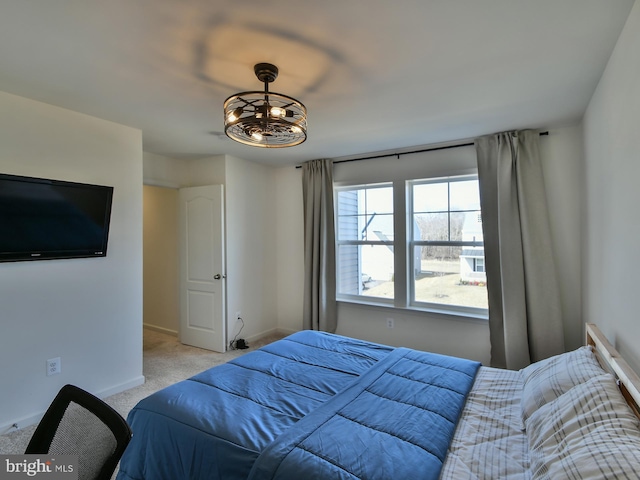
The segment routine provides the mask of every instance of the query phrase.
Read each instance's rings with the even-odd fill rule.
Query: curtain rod
[[[467,142],[469,143],[456,144],[444,146],[436,147],[431,147],[423,149],[411,151],[396,153],[392,153],[376,155],[374,156],[360,157],[352,159],[339,160],[332,162],[335,164],[359,161],[366,160],[376,159],[395,156],[399,158],[401,155],[405,155],[419,153],[450,149],[463,147],[470,146],[474,146],[474,142]],[[549,131],[543,131],[545,132],[540,132],[539,136],[545,136],[549,135]],[[297,168],[301,168],[301,164],[295,167]]]

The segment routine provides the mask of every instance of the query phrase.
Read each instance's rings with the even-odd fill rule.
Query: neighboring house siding
[[[486,283],[486,274],[484,270],[484,247],[463,247],[460,257],[460,276],[462,282],[483,284]],[[474,212],[470,212],[465,215],[465,219],[462,231],[462,241],[483,241],[483,234],[481,218],[481,214]]]
[[[360,247],[355,245],[351,246],[343,245],[338,249],[338,259],[339,265],[338,292],[345,294],[360,294],[362,287],[359,257],[359,253]],[[353,240],[360,240],[360,234],[358,227],[358,202],[357,191],[345,191],[340,193],[340,200],[338,203],[338,222],[339,226],[338,231],[344,233],[344,237]]]

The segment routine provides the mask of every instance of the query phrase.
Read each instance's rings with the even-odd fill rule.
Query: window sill
[[[488,321],[488,313],[477,313],[452,310],[444,308],[439,308],[415,306],[397,307],[391,303],[387,303],[357,299],[339,298],[335,301],[339,304],[358,306],[375,309],[382,309],[396,312],[400,314],[430,314],[436,316],[440,316],[463,320],[479,321],[484,323]]]

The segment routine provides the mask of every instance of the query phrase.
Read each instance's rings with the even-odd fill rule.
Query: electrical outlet
[[[62,373],[61,372],[61,361],[60,356],[56,358],[50,359],[46,361],[47,372],[47,376],[49,376]]]
[[[236,320],[241,320],[242,316],[241,315],[241,311],[237,311],[236,314]]]
[[[387,318],[386,320],[387,324],[387,328],[392,329],[394,328],[394,319],[392,318]]]

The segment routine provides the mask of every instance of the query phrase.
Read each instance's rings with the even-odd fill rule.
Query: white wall
[[[276,279],[277,263],[276,259],[277,215],[274,206],[276,195],[276,169],[237,158],[222,155],[200,159],[183,160],[145,154],[144,177],[145,184],[181,187],[221,184],[225,186],[225,211],[227,320],[226,325],[228,342],[238,333],[242,324],[236,320],[236,312],[241,312],[245,325],[240,337],[250,340],[274,332],[277,327],[277,309],[278,305]]]
[[[226,183],[226,167],[227,159],[225,155],[219,155],[211,157],[195,160],[182,160],[183,181],[180,186],[185,187],[224,184]]]
[[[572,350],[584,344],[581,293],[582,260],[581,253],[581,223],[583,191],[582,175],[583,165],[583,141],[581,124],[563,128],[551,129],[548,136],[541,137],[540,148],[551,228],[551,233],[559,283],[565,338],[565,349]]]
[[[640,61],[640,3],[636,1],[584,117],[585,175],[584,253],[582,258],[584,271],[583,300],[586,321],[597,323],[609,339],[636,370],[640,372],[640,321],[638,315],[638,294],[637,267],[640,263],[640,249],[637,244],[640,237],[640,224],[639,220],[640,190],[638,183],[640,175]]]
[[[274,168],[227,156],[226,163],[226,194],[227,285],[228,336],[230,340],[238,333],[240,326],[235,319],[236,312],[240,311],[245,324],[241,337],[249,340],[274,331],[277,326],[277,277],[276,272],[279,267],[276,261],[276,213],[274,206],[276,195],[274,185]]]
[[[286,167],[275,170],[275,184],[274,188],[276,193],[275,205],[276,219],[276,247],[277,322],[278,329],[285,333],[292,333],[302,328],[303,295],[304,281],[304,259],[303,240],[304,242],[302,191],[302,170],[290,167]]]
[[[142,383],[142,215],[142,140],[140,131],[49,105],[0,92],[0,172],[114,186],[114,194],[107,257],[101,258],[0,263],[0,434],[15,421],[20,427],[37,421],[61,386],[70,382],[101,396],[113,394]],[[62,373],[48,378],[45,374],[45,360],[61,356]]]
[[[189,170],[185,168],[187,164],[185,160],[171,158],[147,152],[143,152],[143,180],[145,185],[175,188],[188,184],[188,178]]]

